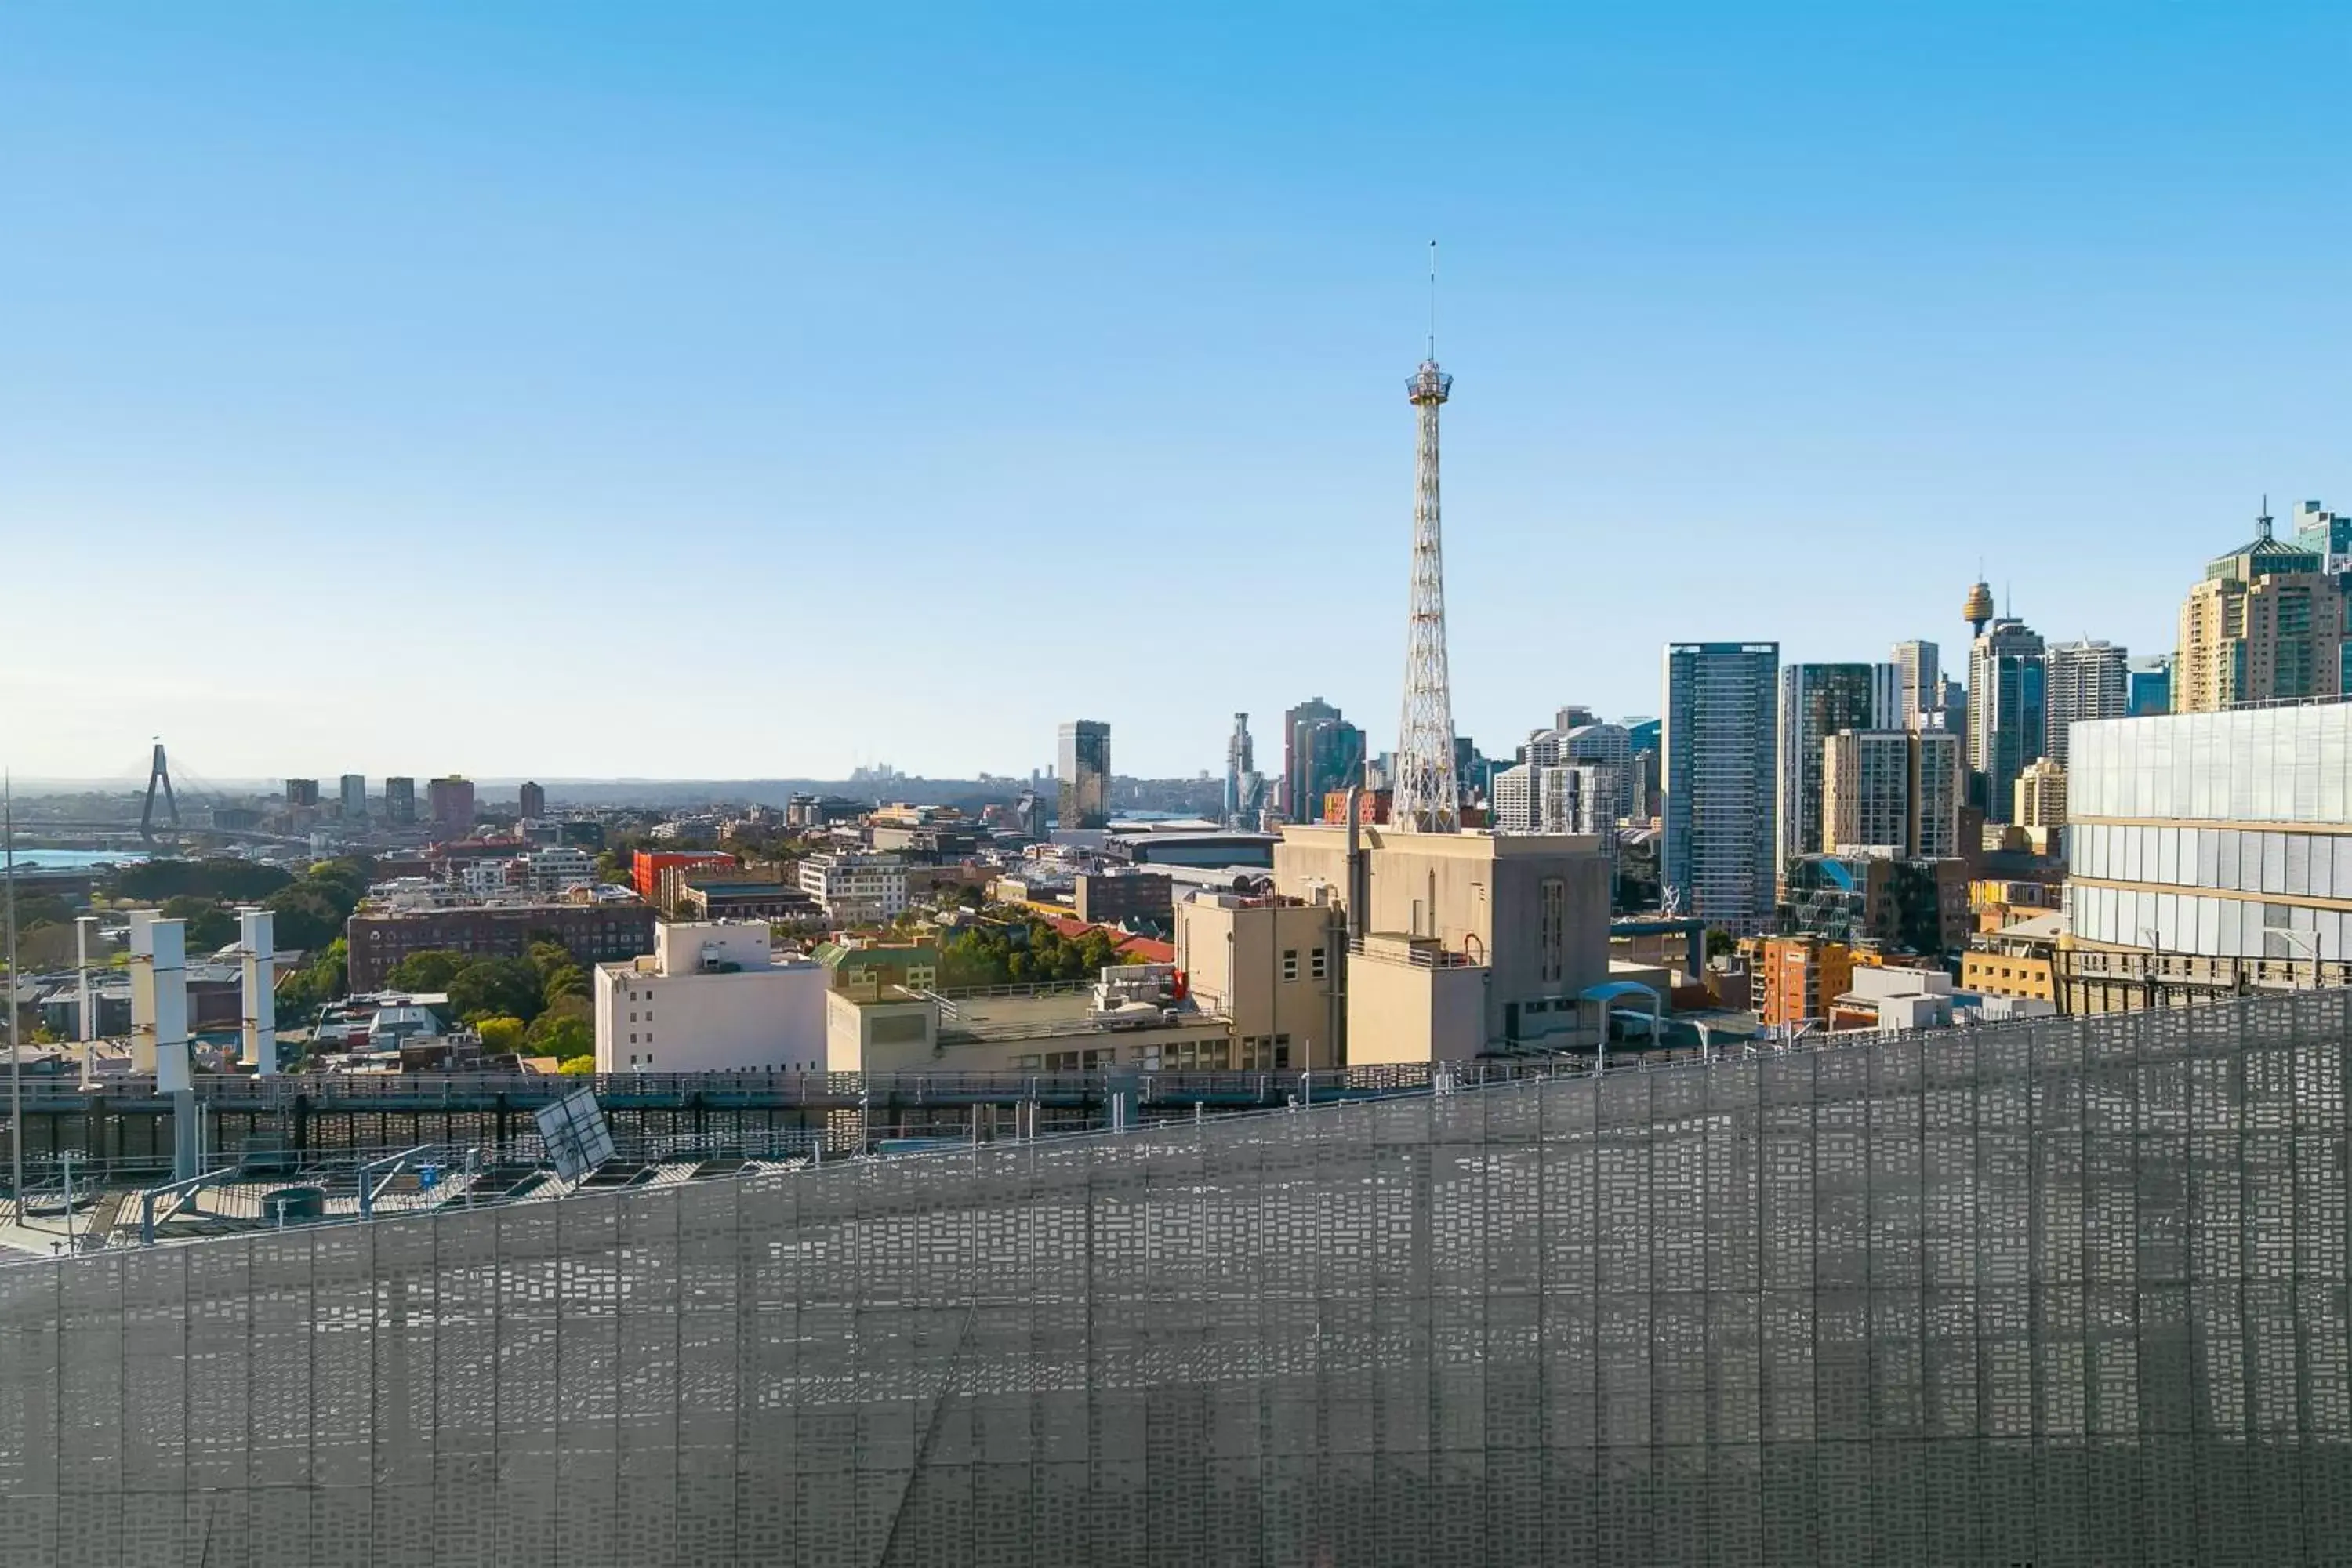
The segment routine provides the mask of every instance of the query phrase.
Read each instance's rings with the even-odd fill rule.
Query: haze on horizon
[[[1876,658],[1904,636],[1961,650],[1960,596],[1979,568],[2039,631],[2168,651],[2179,599],[2209,558],[2306,497],[2352,510],[2343,110],[2352,19],[2327,5],[1806,7],[1392,15],[1308,7],[825,13],[741,4],[458,5],[16,6],[0,15],[0,154],[10,173],[7,374],[0,377],[0,558],[12,651],[0,664],[0,762],[21,777],[127,777],[154,733],[198,776],[844,777],[860,762],[943,778],[1044,766],[1062,719],[1108,720],[1118,772],[1176,777],[1219,767],[1233,711],[1250,711],[1265,766],[1284,707],[1320,694],[1390,746],[1398,718],[1413,453],[1403,382],[1423,350],[1423,246],[1443,237],[1449,623],[1456,729],[1497,752],[1566,700],[1651,714],[1666,638],[1779,638],[1789,658]]]

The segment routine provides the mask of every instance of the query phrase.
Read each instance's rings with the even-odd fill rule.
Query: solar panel
[[[562,1178],[574,1181],[614,1157],[614,1148],[610,1131],[592,1089],[584,1087],[537,1111],[535,1119],[549,1157]]]

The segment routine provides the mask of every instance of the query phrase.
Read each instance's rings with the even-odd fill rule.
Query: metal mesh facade
[[[822,1172],[0,1267],[0,1562],[96,1565],[727,1564],[1820,1564],[2323,1563],[2352,1556],[2352,1386],[2347,1386],[2345,993],[2052,1021],[1856,1047],[844,1166]]]

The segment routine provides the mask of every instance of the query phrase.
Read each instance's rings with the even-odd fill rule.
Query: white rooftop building
[[[800,888],[823,906],[828,918],[837,924],[878,924],[893,920],[908,908],[908,876],[906,863],[896,856],[852,853],[821,853],[809,856],[799,868]]]
[[[665,1072],[826,1070],[825,971],[818,963],[774,956],[766,921],[663,922],[656,927],[654,953],[629,962],[597,964],[594,981],[595,1063],[599,1073],[635,1071]]]

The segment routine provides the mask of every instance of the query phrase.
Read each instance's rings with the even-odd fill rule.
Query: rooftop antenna
[[[1434,238],[1429,242],[1429,328],[1426,359],[1434,362],[1434,339],[1437,319],[1438,242]]]

